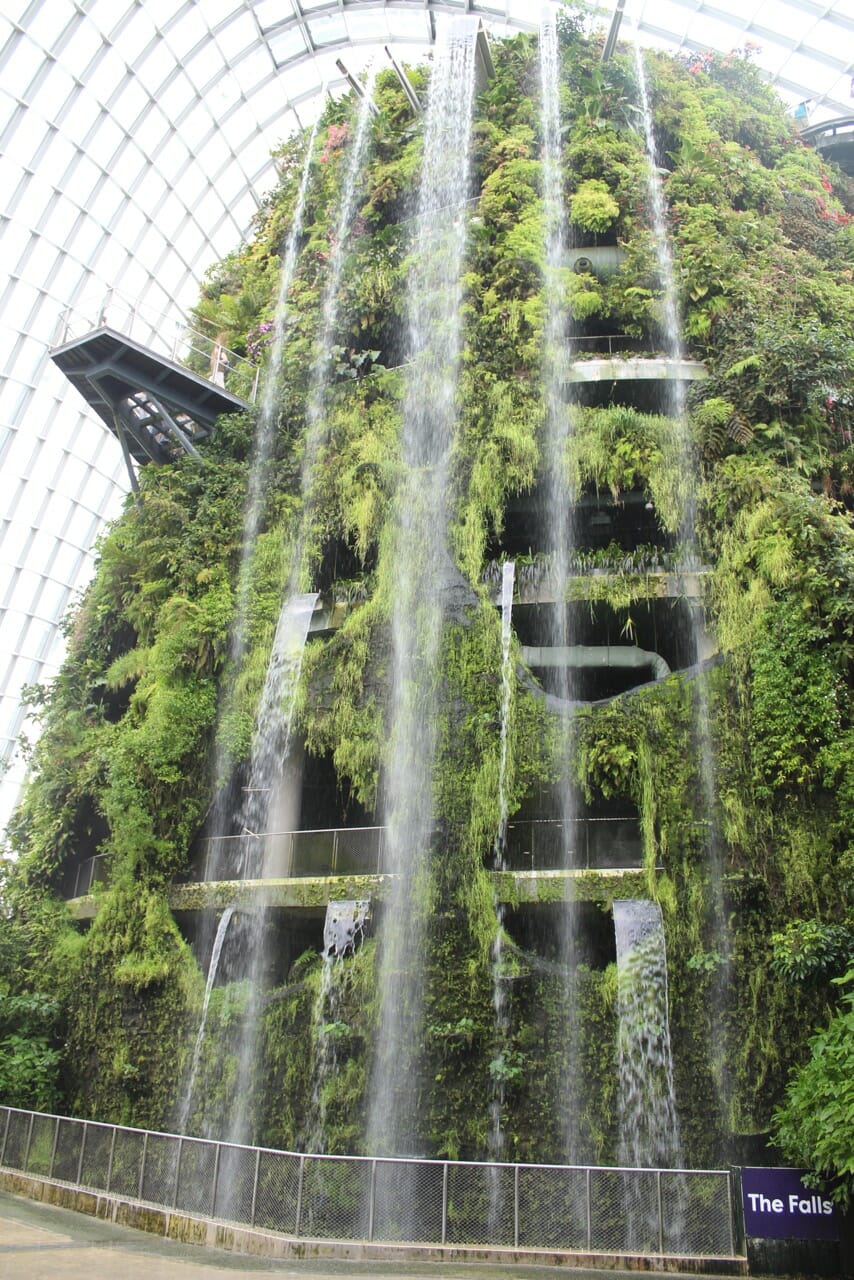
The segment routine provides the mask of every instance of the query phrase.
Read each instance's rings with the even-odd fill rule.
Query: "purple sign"
[[[770,1238],[820,1240],[839,1240],[839,1228],[837,1212],[827,1195],[805,1187],[803,1181],[804,1171],[779,1168],[743,1168],[742,1173],[742,1190],[746,1236],[753,1238]]]

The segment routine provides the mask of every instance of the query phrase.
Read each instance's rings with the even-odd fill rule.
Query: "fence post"
[[[375,1208],[376,1180],[376,1159],[372,1159],[371,1164],[371,1171],[369,1203],[368,1238],[369,1242],[373,1242],[374,1234]]]
[[[79,1187],[82,1183],[82,1173],[88,1127],[88,1122],[83,1121],[83,1127],[80,1150],[78,1160],[76,1183]]]
[[[448,1163],[444,1161],[443,1166],[442,1205],[442,1220],[441,1243],[444,1247],[447,1239],[448,1188]]]
[[[304,1175],[305,1155],[299,1155],[299,1166],[297,1196],[296,1212],[294,1233],[296,1237],[299,1237],[301,1226],[301,1221]]]
[[[210,1217],[216,1217],[216,1208],[220,1162],[221,1147],[221,1143],[215,1143],[215,1149],[214,1166],[212,1180],[212,1186],[210,1206]]]
[[[113,1125],[112,1132],[107,1173],[105,1192],[109,1195],[111,1184],[117,1133],[117,1128]]]
[[[6,1148],[11,1117],[11,1108],[5,1108],[6,1112],[6,1120],[4,1130],[2,1148],[0,1148],[0,1165],[4,1164]]]
[[[253,1181],[250,1216],[250,1226],[254,1226],[255,1222],[257,1195],[259,1178],[260,1156],[261,1152],[259,1147],[256,1151]]]
[[[60,1121],[59,1117],[55,1117],[55,1123],[48,1177],[52,1180],[53,1176],[56,1154],[59,1136]]]
[[[338,830],[333,828],[332,845],[332,849],[331,870],[333,875],[336,874],[338,846]]]
[[[726,1180],[728,1212],[729,1240],[730,1255],[735,1254],[735,1219],[732,1190],[733,1172],[731,1168],[727,1171]]]
[[[35,1113],[31,1112],[30,1117],[27,1135],[24,1158],[22,1165],[23,1172],[27,1172],[29,1158],[32,1135],[35,1117]]]
[[[142,1148],[140,1168],[138,1184],[138,1199],[142,1201],[143,1197],[144,1180],[146,1160],[148,1132],[143,1133],[143,1144]]]
[[[586,1171],[586,1225],[587,1247],[589,1253],[592,1249],[592,1209],[591,1186],[591,1169],[588,1167]]]
[[[177,1208],[178,1193],[179,1187],[181,1163],[184,1139],[182,1134],[178,1139],[178,1147],[172,1193],[172,1207]]]
[[[514,1171],[514,1247],[519,1248],[520,1226],[520,1202],[519,1195],[520,1173],[520,1166],[516,1163]]]
[[[658,1220],[658,1242],[659,1254],[664,1254],[664,1229],[662,1199],[661,1170],[656,1170],[656,1185]]]

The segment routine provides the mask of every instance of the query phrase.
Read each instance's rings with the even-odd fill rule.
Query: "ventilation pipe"
[[[521,646],[521,659],[528,667],[539,668],[568,667],[587,670],[604,669],[627,669],[634,670],[650,668],[656,680],[664,679],[671,674],[670,666],[658,653],[633,646]]]

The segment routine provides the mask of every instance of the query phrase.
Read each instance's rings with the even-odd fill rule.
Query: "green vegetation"
[[[686,438],[660,408],[573,404],[565,467],[569,492],[620,504],[630,495],[654,509],[659,539],[644,546],[580,547],[569,596],[595,620],[610,610],[624,639],[678,557],[685,508],[693,505],[709,583],[703,603],[719,645],[718,661],[586,708],[576,716],[570,760],[561,727],[518,660],[507,732],[507,789],[511,815],[562,777],[589,802],[637,808],[645,861],[626,883],[661,903],[667,934],[676,1082],[686,1162],[720,1164],[760,1136],[850,1194],[854,1012],[838,981],[850,972],[854,934],[854,528],[854,229],[853,183],[804,146],[744,54],[647,60],[687,345],[710,374],[691,388]],[[208,813],[239,793],[298,522],[311,497],[302,578],[347,609],[344,623],[307,646],[296,725],[309,757],[334,771],[341,823],[350,811],[376,816],[389,733],[390,622],[396,582],[390,529],[399,479],[410,201],[420,173],[421,133],[391,72],[379,75],[371,149],[344,271],[322,442],[311,495],[300,494],[307,388],[349,136],[352,102],[329,104],[320,125],[277,397],[275,450],[265,480],[261,533],[248,553],[240,660],[228,645],[236,620],[242,521],[254,426],[251,415],[220,421],[199,465],[187,459],[143,470],[141,496],[102,538],[98,574],[68,625],[68,658],[53,687],[40,693],[43,726],[27,791],[11,829],[0,938],[0,1100],[155,1127],[173,1124],[176,1080],[187,1072],[205,984],[183,912],[168,910],[169,883],[198,866]],[[543,881],[538,905],[511,904],[500,927],[488,875],[499,821],[501,635],[489,581],[542,477],[543,220],[536,41],[525,35],[494,45],[495,78],[475,103],[473,200],[464,278],[463,359],[449,501],[452,552],[435,792],[439,836],[423,895],[428,917],[422,1140],[432,1153],[479,1158],[489,1151],[489,1102],[501,1086],[509,1158],[561,1160],[556,1109],[576,1094],[586,1159],[612,1161],[616,1156],[615,968],[602,953],[575,974],[581,1031],[575,1080],[565,1079],[566,984],[556,958],[553,891]],[[662,348],[663,296],[651,237],[633,61],[621,53],[602,68],[599,43],[567,19],[560,46],[566,201],[576,243],[618,245],[623,257],[614,273],[567,272],[562,283],[578,330]],[[337,1006],[323,1005],[318,942],[287,965],[264,994],[255,1136],[268,1145],[301,1146],[319,1122],[327,1151],[361,1150],[377,1008],[374,939],[336,968]],[[235,351],[261,355],[269,342],[282,245],[289,231],[307,136],[279,148],[280,184],[262,205],[249,238],[208,276],[197,316]],[[230,1103],[249,992],[238,980],[214,989],[198,1078],[205,1105],[190,1125],[221,1128]],[[78,933],[64,904],[84,860],[98,853],[109,869],[90,930]],[[535,591],[549,576],[534,544],[516,557],[519,589]],[[493,949],[499,927],[506,1026],[495,1025]],[[607,882],[592,871],[578,894],[608,904]],[[698,740],[700,708],[709,711],[710,743]]]

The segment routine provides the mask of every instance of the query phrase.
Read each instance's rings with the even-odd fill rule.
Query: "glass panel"
[[[328,831],[294,832],[291,868],[291,876],[327,876],[332,874],[333,848],[333,831]]]
[[[336,875],[357,874],[372,874],[378,871],[381,829],[377,828],[355,828],[338,830],[336,838],[336,853],[334,870]]]

